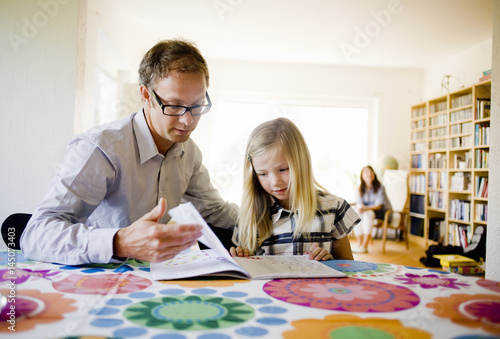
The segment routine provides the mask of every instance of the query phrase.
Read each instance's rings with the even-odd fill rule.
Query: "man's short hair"
[[[209,84],[209,73],[207,63],[194,43],[185,40],[177,39],[172,40],[165,40],[161,41],[151,48],[144,56],[142,60],[138,71],[139,75],[139,84],[151,89],[155,86],[158,80],[164,77],[167,77],[171,71],[201,73],[205,75],[207,88]]]

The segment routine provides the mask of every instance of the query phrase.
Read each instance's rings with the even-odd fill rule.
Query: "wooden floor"
[[[368,253],[364,254],[353,253],[355,260],[377,263],[388,263],[420,268],[424,268],[426,267],[418,260],[425,255],[426,248],[419,244],[410,242],[409,250],[407,250],[404,241],[387,240],[386,245],[386,251],[384,255],[382,252],[382,241],[375,239],[372,244],[369,245],[368,249]],[[353,238],[351,241],[351,247],[355,248],[357,243]]]

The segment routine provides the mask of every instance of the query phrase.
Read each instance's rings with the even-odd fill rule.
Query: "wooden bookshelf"
[[[411,154],[410,173],[410,233],[411,239],[426,246],[441,241],[446,244],[467,246],[464,242],[470,242],[474,229],[477,225],[487,225],[487,212],[488,202],[487,193],[488,181],[489,133],[490,119],[491,81],[486,81],[413,106],[411,110],[411,135],[410,150]]]

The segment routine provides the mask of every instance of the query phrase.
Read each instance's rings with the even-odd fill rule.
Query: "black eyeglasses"
[[[212,105],[208,92],[205,92],[208,103],[207,105],[198,105],[189,107],[180,105],[167,105],[163,104],[154,90],[150,90],[160,106],[164,115],[171,116],[183,116],[188,110],[192,116],[197,116],[202,115],[208,113]]]

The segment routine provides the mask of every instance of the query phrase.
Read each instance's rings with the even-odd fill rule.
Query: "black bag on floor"
[[[479,262],[481,258],[484,260],[486,256],[486,230],[484,226],[480,225],[475,228],[471,242],[465,250],[460,246],[454,246],[450,245],[444,246],[441,243],[437,245],[431,245],[426,251],[426,256],[420,258],[421,263],[428,267],[441,267],[439,259],[433,257],[433,255],[441,255],[455,254],[464,256],[475,260]]]

